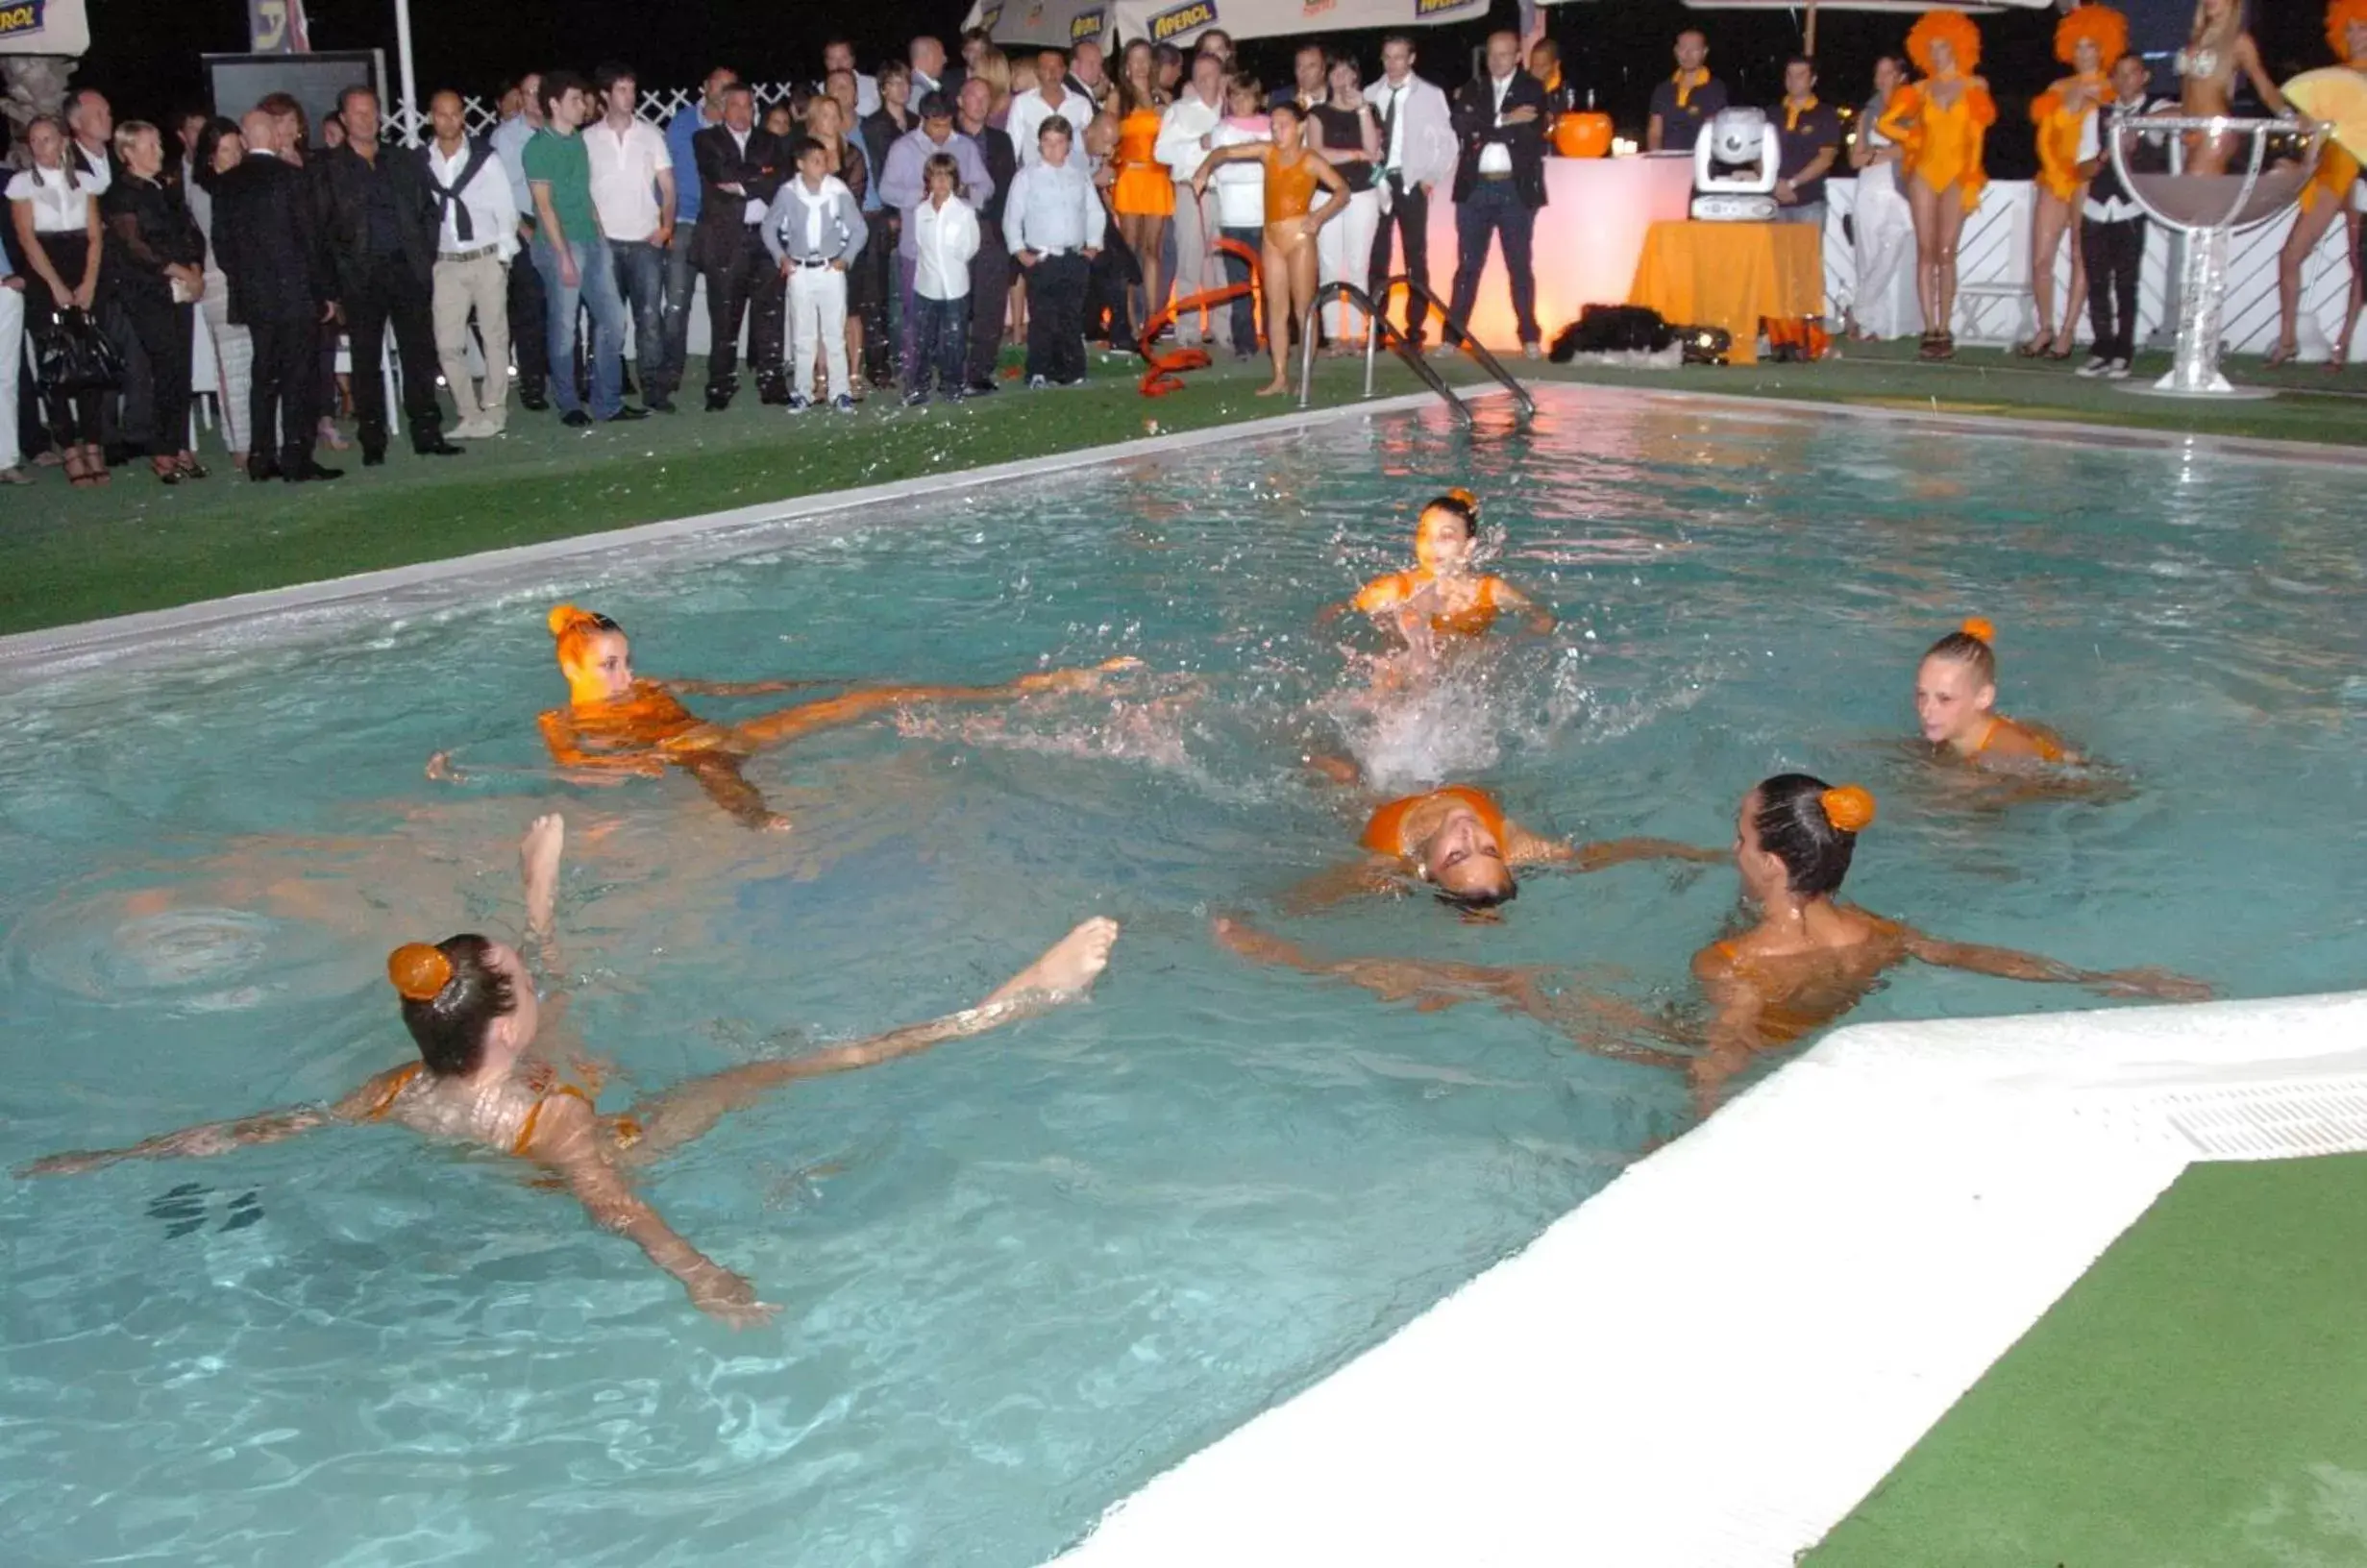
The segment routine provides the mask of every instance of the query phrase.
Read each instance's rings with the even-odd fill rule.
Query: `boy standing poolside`
[[[1037,136],[1039,160],[1020,170],[1003,218],[1007,245],[1025,277],[1029,315],[1026,371],[1030,387],[1081,384],[1086,378],[1082,312],[1092,260],[1099,254],[1103,212],[1089,174],[1073,155],[1073,131],[1066,117],[1055,113],[1043,121]]]

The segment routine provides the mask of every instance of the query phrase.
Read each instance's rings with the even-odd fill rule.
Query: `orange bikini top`
[[[1988,750],[2001,725],[2009,725],[2033,744],[2040,760],[2049,764],[2062,762],[2067,754],[2062,747],[2039,731],[2017,723],[2001,716],[1992,716],[1972,754],[1979,755]]]
[[[1464,609],[1436,612],[1430,618],[1430,628],[1435,634],[1446,636],[1483,636],[1491,629],[1499,610],[1495,600],[1496,579],[1492,576],[1479,577],[1475,600]],[[1368,584],[1357,596],[1356,608],[1368,614],[1408,601],[1437,579],[1429,573],[1418,568],[1386,576]]]
[[[1283,163],[1278,149],[1270,148],[1263,157],[1264,173],[1265,221],[1270,224],[1307,217],[1312,208],[1314,195],[1319,184],[1316,155],[1303,152],[1294,163]]]
[[[619,699],[573,705],[562,711],[566,722],[584,739],[655,746],[702,723],[673,694],[652,680],[636,680],[629,696]]]
[[[1500,805],[1489,794],[1474,787],[1456,785],[1388,802],[1376,809],[1368,819],[1361,841],[1364,847],[1379,853],[1400,857],[1414,854],[1418,846],[1407,839],[1406,822],[1418,809],[1437,800],[1463,804],[1473,812],[1501,847],[1507,844],[1506,820]]]

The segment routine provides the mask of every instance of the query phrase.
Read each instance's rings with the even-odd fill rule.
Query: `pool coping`
[[[561,563],[611,555],[645,546],[711,539],[998,481],[1036,478],[1109,462],[1151,457],[1224,442],[1253,440],[1332,423],[1435,407],[1435,393],[1419,392],[1312,409],[842,490],[334,577],[0,637],[0,686],[18,687],[239,624],[278,617],[294,619],[364,600],[415,596],[424,590],[481,582],[487,588]],[[2123,451],[2186,448],[2244,461],[2300,462],[2350,471],[2367,470],[2367,450],[2316,443],[2133,429],[2075,422],[1759,396],[1750,393],[1544,381],[1529,389],[1549,403],[1636,400],[1685,407],[1729,407],[1757,416],[1803,419],[1838,416],[1920,425],[1958,434],[2105,446]],[[1492,381],[1454,388],[1467,401],[1502,399],[1506,390]]]
[[[1173,1466],[1106,1512],[1060,1568],[1196,1568],[1203,1564],[1615,1564],[1622,1568],[1788,1568],[1840,1520],[2191,1163],[2367,1150],[2367,992],[2346,994],[2000,1018],[1871,1024],[1842,1028],[1554,1223],[1541,1237],[1364,1354]]]

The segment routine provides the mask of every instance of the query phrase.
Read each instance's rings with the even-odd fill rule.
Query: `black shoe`
[[[464,449],[451,443],[439,434],[431,444],[415,445],[415,453],[420,455],[431,455],[438,456],[462,454]]]
[[[773,406],[786,406],[792,394],[786,382],[769,384],[761,384],[759,388],[759,397],[761,404]]]
[[[568,428],[577,429],[588,428],[592,423],[591,415],[580,407],[567,411],[562,417],[561,423]]]
[[[903,405],[907,407],[925,406],[929,400],[927,392],[918,389],[904,393],[902,400]]]
[[[999,390],[998,384],[992,380],[974,380],[968,382],[964,389],[968,396],[981,396],[993,394]]]
[[[647,411],[667,414],[674,414],[679,411],[678,405],[674,403],[670,395],[652,396],[645,400]]]
[[[275,461],[250,459],[246,467],[246,474],[251,480],[260,482],[282,478],[282,469]]]
[[[363,467],[368,468],[382,466],[387,458],[384,449],[365,449],[361,459]]]
[[[335,480],[344,477],[344,471],[325,467],[316,462],[307,462],[303,467],[287,469],[282,476],[286,482],[292,483]]]
[[[521,406],[530,411],[538,412],[547,411],[550,406],[549,399],[541,386],[528,387],[521,383],[518,394]]]
[[[613,414],[607,417],[606,423],[640,421],[651,416],[647,408],[629,406],[622,406]]]
[[[125,466],[134,460],[134,454],[127,443],[107,443],[104,449],[103,454],[106,465],[109,469]]]

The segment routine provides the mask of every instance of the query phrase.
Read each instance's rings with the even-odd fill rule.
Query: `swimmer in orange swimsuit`
[[[1229,162],[1262,160],[1265,166],[1265,225],[1260,273],[1265,292],[1268,342],[1275,376],[1260,396],[1286,394],[1290,388],[1288,363],[1294,326],[1311,333],[1318,283],[1318,231],[1346,208],[1350,195],[1344,181],[1320,151],[1307,143],[1307,113],[1294,101],[1276,101],[1270,109],[1270,145],[1247,143],[1220,148],[1203,159],[1193,180],[1195,196],[1203,196],[1214,171]],[[1320,208],[1313,205],[1319,187],[1330,193]]]
[[[569,1085],[525,1062],[542,1015],[531,979],[518,951],[473,933],[397,948],[387,965],[421,1060],[379,1073],[332,1106],[292,1108],[187,1128],[122,1149],[58,1154],[21,1168],[18,1176],[75,1174],[127,1160],[204,1158],[332,1126],[388,1121],[433,1139],[480,1146],[542,1165],[572,1190],[597,1224],[632,1239],[657,1266],[678,1279],[697,1308],[734,1327],[762,1323],[778,1309],[758,1300],[750,1282],[702,1254],[632,1190],[628,1172],[673,1152],[707,1132],[724,1115],[788,1082],[869,1066],[982,1033],[1081,996],[1102,970],[1119,931],[1115,921],[1089,919],[973,1009],[860,1041],[791,1057],[761,1060],[677,1086],[621,1115],[601,1115],[593,1107],[597,1088]],[[555,816],[536,820],[522,845],[530,942],[549,940],[564,827]]]
[[[1348,608],[1393,624],[1411,645],[1420,646],[1424,628],[1431,638],[1483,637],[1492,626],[1499,611],[1523,612],[1529,629],[1540,634],[1551,632],[1556,623],[1552,614],[1501,578],[1469,570],[1479,528],[1479,502],[1468,491],[1459,489],[1427,502],[1418,518],[1415,546],[1418,567],[1368,581],[1346,606],[1335,606],[1322,617],[1326,622]]]
[[[1325,962],[1232,919],[1216,922],[1217,940],[1244,957],[1348,981],[1389,999],[1431,1010],[1488,1000],[1551,1023],[1590,1049],[1675,1067],[1688,1073],[1701,1113],[1714,1108],[1725,1083],[1764,1050],[1794,1041],[1848,1014],[1887,970],[1908,960],[2017,980],[2087,986],[2110,996],[2180,1001],[2207,1000],[2209,987],[2156,968],[2090,971],[2009,948],[1945,942],[1836,900],[1861,833],[1875,818],[1872,795],[1855,786],[1834,788],[1804,774],[1767,778],[1745,796],[1738,815],[1733,853],[1744,898],[1758,913],[1748,931],[1697,951],[1690,965],[1707,1005],[1702,1015],[1672,1019],[1616,1000],[1554,991],[1544,971],[1418,961],[1369,959]]]
[[[2128,32],[2126,17],[2108,5],[2090,3],[2065,13],[2054,35],[2056,58],[2075,71],[2034,99],[2030,109],[2039,167],[2033,209],[2031,278],[2038,321],[2037,334],[2015,350],[2020,356],[2067,360],[2073,353],[2075,331],[2088,287],[2081,237],[2086,182],[2082,173],[2083,148],[2100,144],[2101,117],[2116,96],[2106,72],[2127,49]],[[2058,330],[2055,308],[2056,261],[2067,239],[2071,261],[2070,286]],[[2108,148],[2097,156],[2108,160]]]
[[[1995,122],[1996,109],[1985,79],[1972,74],[1980,60],[1981,38],[1975,24],[1958,12],[1932,11],[1920,17],[1907,38],[1910,56],[1928,80],[1899,86],[1878,120],[1878,130],[1902,148],[1901,169],[1918,245],[1918,293],[1927,328],[1919,356],[1928,359],[1953,358],[1952,314],[1957,289],[1957,249],[1965,216],[1977,206],[1986,183],[1983,155],[1986,129]]]
[[[708,796],[745,826],[785,830],[789,820],[772,811],[740,770],[746,758],[761,750],[915,702],[1007,700],[1041,692],[1078,689],[1091,683],[1099,672],[1068,670],[1030,674],[998,687],[915,686],[875,688],[794,706],[730,725],[704,722],[682,705],[676,694],[737,696],[793,689],[790,683],[718,684],[657,680],[634,676],[625,631],[609,618],[562,603],[548,615],[559,665],[571,688],[569,704],[540,715],[541,731],[555,761],[567,768],[658,776],[671,765],[690,773]],[[442,753],[430,763],[431,777],[453,776]],[[1131,666],[1136,661],[1119,659],[1099,667],[1103,671]]]
[[[1518,895],[1515,869],[1555,865],[1587,873],[1643,859],[1674,859],[1715,864],[1724,853],[1648,837],[1581,844],[1542,837],[1509,820],[1492,795],[1471,786],[1454,785],[1382,803],[1371,812],[1359,840],[1367,858],[1312,879],[1284,902],[1298,913],[1361,895],[1397,892],[1410,875],[1431,890],[1442,902],[1473,912],[1497,907]]]
[[[2022,763],[2075,764],[2082,760],[2047,730],[1992,712],[1996,696],[1995,629],[1988,621],[1974,617],[1928,649],[1917,673],[1914,700],[1923,738],[1939,750],[1983,767]]]

